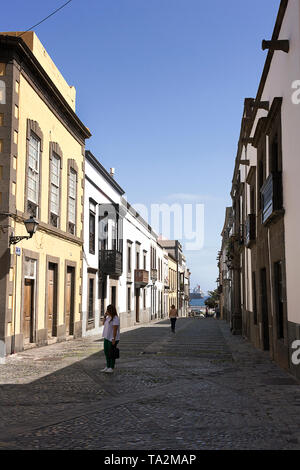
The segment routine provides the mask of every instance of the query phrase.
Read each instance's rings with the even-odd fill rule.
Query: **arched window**
[[[6,104],[6,86],[4,81],[0,80],[0,104]]]

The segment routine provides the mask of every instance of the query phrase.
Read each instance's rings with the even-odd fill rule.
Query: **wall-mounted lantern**
[[[39,224],[39,222],[31,216],[30,218],[24,221],[25,226],[27,231],[29,235],[27,236],[10,236],[9,243],[9,245],[16,244],[20,242],[20,241],[24,239],[28,239],[32,238],[33,234],[35,234],[38,226]]]

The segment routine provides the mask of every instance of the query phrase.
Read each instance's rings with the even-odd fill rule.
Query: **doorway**
[[[269,333],[268,308],[267,285],[267,275],[265,267],[264,269],[261,269],[261,300],[262,322],[262,337],[263,349],[265,350],[270,350]]]
[[[74,334],[74,315],[75,287],[74,289],[75,281],[75,268],[68,266],[66,276],[66,308],[65,315],[66,335],[68,336]]]
[[[136,306],[135,304],[136,310],[136,322],[138,323],[140,320],[139,316],[140,312],[140,288],[136,288],[135,290],[136,296],[135,294],[136,302]]]
[[[34,328],[33,326],[34,322],[34,280],[25,278],[24,283],[24,296],[23,319],[23,330],[24,342],[30,342],[30,343],[34,342],[33,334]]]
[[[47,317],[47,321],[48,339],[56,335],[56,331],[57,309],[57,265],[53,263],[48,263],[48,294]]]

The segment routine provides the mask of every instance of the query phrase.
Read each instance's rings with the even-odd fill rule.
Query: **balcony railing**
[[[146,286],[149,282],[149,272],[145,270],[140,269],[136,269],[134,273],[134,278],[135,284],[142,286]]]
[[[250,246],[253,241],[255,241],[256,237],[256,215],[254,214],[249,214],[246,219],[245,226],[245,244],[248,248]]]
[[[100,250],[99,255],[99,268],[101,272],[107,275],[116,276],[118,277],[122,275],[122,253],[119,252],[115,250]]]
[[[154,282],[156,282],[158,277],[158,273],[157,269],[151,269],[151,280]]]
[[[261,191],[262,218],[262,223],[264,224],[273,218],[277,215],[282,212],[282,174],[278,172],[274,173],[271,173],[263,185],[260,191]]]

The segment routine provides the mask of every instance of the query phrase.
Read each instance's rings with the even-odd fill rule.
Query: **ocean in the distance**
[[[205,305],[205,301],[208,297],[206,296],[201,299],[191,299],[189,305],[192,307],[196,306],[199,307],[204,307]]]

